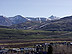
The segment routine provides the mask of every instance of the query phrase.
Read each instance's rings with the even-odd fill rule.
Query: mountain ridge
[[[18,29],[22,28],[23,29],[24,26],[26,26],[26,28],[28,30],[30,29],[30,30],[48,30],[48,31],[72,31],[72,16],[67,16],[67,17],[64,17],[58,20],[49,20],[50,21],[38,22],[38,21],[35,22],[35,21],[32,22],[33,21],[25,22],[25,23],[22,23],[17,25],[13,25],[13,28],[16,28],[19,27]],[[29,25],[26,24],[27,22]],[[23,26],[23,27],[20,26]],[[31,25],[30,24],[31,24]],[[30,26],[29,25],[30,25]]]
[[[31,30],[41,30],[54,31],[72,31],[72,16],[68,16],[58,19],[54,20],[56,19],[52,20],[48,20],[45,18],[38,18],[40,17],[36,18],[28,17],[24,17],[20,15],[15,16],[10,18],[8,18],[1,16],[0,17],[0,22],[4,24],[0,24],[2,28],[2,26],[8,26],[8,28],[14,29],[18,29]],[[53,17],[53,16],[52,15],[52,17]],[[12,22],[12,20],[13,20],[13,21]],[[6,23],[7,23],[7,24],[6,25]],[[11,24],[8,24],[9,23]]]
[[[0,23],[1,21],[0,25],[6,26],[10,26],[16,24],[23,23],[27,21],[40,21],[41,22],[50,20],[48,19],[50,18],[40,17],[24,17],[20,15],[17,15],[13,17],[8,17],[0,16]]]

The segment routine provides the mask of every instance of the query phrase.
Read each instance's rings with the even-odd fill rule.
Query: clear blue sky
[[[72,15],[72,0],[0,0],[0,15],[3,15],[8,17],[11,16],[19,15],[26,16],[31,16],[36,17],[40,16],[41,18],[41,16],[46,17],[50,17],[48,16],[54,15],[60,17],[68,15]]]

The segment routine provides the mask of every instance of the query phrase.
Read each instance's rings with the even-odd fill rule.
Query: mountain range
[[[37,18],[31,17],[24,17],[20,15],[19,15],[12,17],[8,17],[0,16],[0,28],[3,28],[1,27],[5,28],[18,29],[31,30],[41,30],[54,31],[72,31],[72,16],[68,16],[61,18],[54,16],[53,15],[48,18],[42,17],[35,17]]]
[[[0,16],[0,25],[3,25],[3,26],[10,26],[15,24],[23,23],[28,21],[40,21],[40,22],[48,21],[49,20],[49,18],[45,18],[45,17],[36,17],[36,18],[35,17],[24,17],[20,15],[17,15],[13,17],[4,17],[4,16]],[[52,16],[52,18],[50,20],[53,20],[53,19],[56,18],[55,16]],[[54,17],[54,18],[53,17]]]

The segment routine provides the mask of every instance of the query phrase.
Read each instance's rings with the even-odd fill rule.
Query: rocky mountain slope
[[[11,20],[12,24],[17,24],[22,23],[28,21],[28,20],[20,15],[16,15],[18,16],[10,17],[7,19]]]
[[[17,15],[13,17],[8,17],[0,16],[0,25],[5,26],[10,26],[16,24],[24,23],[28,21],[35,21],[33,22],[39,21],[40,23],[43,22],[50,20],[52,20],[57,17],[52,16],[55,18],[51,19],[43,17],[24,17],[20,15]]]
[[[44,26],[40,28],[37,29],[43,30],[56,31],[72,31],[72,16],[66,16],[68,17],[64,17],[59,20],[54,20],[50,22],[52,23],[48,23]]]
[[[11,21],[7,18],[3,16],[0,16],[0,25],[7,26],[12,25]]]

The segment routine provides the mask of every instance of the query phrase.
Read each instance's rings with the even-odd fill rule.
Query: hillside
[[[29,21],[22,23],[9,26],[10,28],[14,29],[18,29],[31,30],[35,30],[42,25],[46,23],[49,23],[50,21],[41,22],[39,21]]]
[[[60,20],[54,20],[49,23],[48,23],[44,26],[40,28],[37,29],[43,30],[54,31],[72,31],[72,16],[68,16],[68,17],[61,18]]]
[[[8,26],[12,25],[11,21],[7,18],[3,16],[0,16],[0,25],[4,26]]]
[[[55,32],[51,31],[47,31],[35,30],[22,30],[10,29],[0,28],[0,40],[21,40],[19,39],[24,40],[37,39],[49,39],[56,38],[54,39],[59,38],[59,39],[62,38],[68,38],[66,39],[71,38],[72,38],[72,32],[62,31],[53,31]]]
[[[17,24],[10,26],[10,28],[15,29],[25,29],[25,30],[29,29],[33,29],[34,26],[34,28],[40,25],[40,22],[38,21],[36,22],[32,21],[28,21],[24,23]]]

